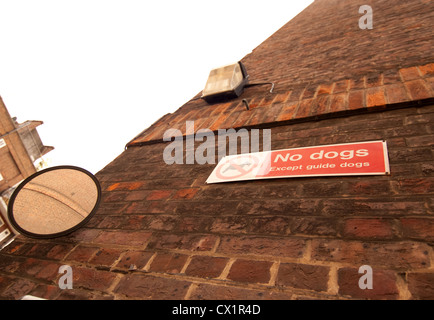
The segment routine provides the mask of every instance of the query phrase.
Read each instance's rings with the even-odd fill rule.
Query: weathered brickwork
[[[21,236],[0,252],[0,299],[17,299],[28,294],[50,299],[275,299],[434,299],[434,47],[433,10],[429,1],[364,1],[374,8],[374,29],[361,31],[358,27],[360,3],[354,0],[318,0],[243,59],[253,81],[275,81],[275,91],[270,94],[267,86],[249,87],[240,98],[226,103],[209,105],[197,96],[173,113],[165,116],[130,142],[127,149],[97,174],[103,190],[100,207],[87,225],[67,236],[50,240],[33,240]],[[161,141],[167,128],[180,129],[184,134],[187,120],[195,121],[195,129],[270,128],[272,150],[332,144],[379,140],[387,141],[391,173],[383,176],[312,177],[205,184],[216,164],[166,164],[162,154],[170,142]],[[70,265],[73,271],[73,290],[60,290],[58,269],[63,265]],[[359,267],[369,265],[373,273],[373,289],[361,289]],[[242,99],[247,99],[251,110],[247,111]]]
[[[97,175],[103,187],[103,200],[97,213],[86,226],[69,236],[54,240],[35,241],[20,237],[0,253],[0,297],[12,299],[27,294],[59,299],[81,298],[98,299],[168,299],[225,298],[228,294],[236,300],[250,297],[261,299],[365,299],[424,299],[433,297],[433,289],[434,189],[433,144],[417,144],[418,138],[429,137],[434,141],[434,106],[425,106],[296,124],[272,128],[272,149],[383,139],[388,142],[391,176],[308,178],[281,179],[208,185],[204,182],[215,165],[166,165],[161,156],[168,143],[129,148]],[[57,287],[58,268],[65,264],[72,266],[74,274],[74,290],[62,290]],[[373,268],[375,289],[360,290],[358,267],[369,264]]]

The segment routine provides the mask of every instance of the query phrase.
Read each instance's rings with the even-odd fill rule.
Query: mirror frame
[[[99,206],[101,199],[101,186],[99,181],[93,174],[86,170],[82,168],[74,166],[66,165],[61,165],[48,168],[37,172],[24,179],[14,191],[9,201],[8,206],[8,218],[12,225],[19,233],[31,238],[40,239],[57,238],[69,234],[85,225],[92,217],[95,213]],[[50,171],[60,170],[63,169],[68,169],[73,170],[80,171],[85,174],[93,180],[96,186],[97,190],[97,198],[94,206],[92,210],[85,219],[73,227],[63,231],[57,233],[49,234],[39,234],[28,231],[19,226],[16,221],[14,217],[13,210],[13,206],[16,198],[22,188],[29,182],[38,176]]]

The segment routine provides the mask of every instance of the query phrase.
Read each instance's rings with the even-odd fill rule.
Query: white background
[[[256,1],[236,0],[204,1],[192,0],[180,1],[98,0],[37,0],[0,0],[0,94],[11,115],[17,117],[19,122],[27,120],[41,120],[45,123],[38,128],[43,144],[56,147],[43,158],[51,165],[76,165],[95,173],[109,163],[124,150],[125,144],[165,114],[176,110],[204,88],[210,69],[238,61],[242,58],[312,2],[308,0],[299,1],[279,0]]]

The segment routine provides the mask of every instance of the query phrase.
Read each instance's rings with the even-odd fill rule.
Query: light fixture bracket
[[[235,63],[211,70],[206,84],[201,97],[209,103],[219,102],[239,97],[242,93],[248,81],[248,75],[245,66],[240,62]]]

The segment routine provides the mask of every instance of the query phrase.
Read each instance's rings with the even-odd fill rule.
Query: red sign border
[[[313,174],[293,175],[272,176],[266,177],[266,176],[246,178],[238,179],[240,178],[209,182],[208,181],[218,167],[220,162],[217,165],[205,183],[211,184],[218,183],[242,181],[273,179],[292,178],[329,177],[354,176],[369,176],[390,175],[390,164],[388,154],[387,142],[384,140],[376,140],[374,141],[366,141],[346,143],[337,144],[321,145],[295,148],[274,150],[252,153],[244,154],[240,154],[237,156],[244,156],[253,154],[257,154],[273,152],[288,151],[293,151],[303,149],[310,149],[322,147],[345,146],[361,144],[378,143],[382,143],[383,149],[383,159],[385,168],[385,172],[369,172],[359,173],[355,172],[353,173],[319,174],[311,173]],[[224,159],[223,157],[221,161]]]

